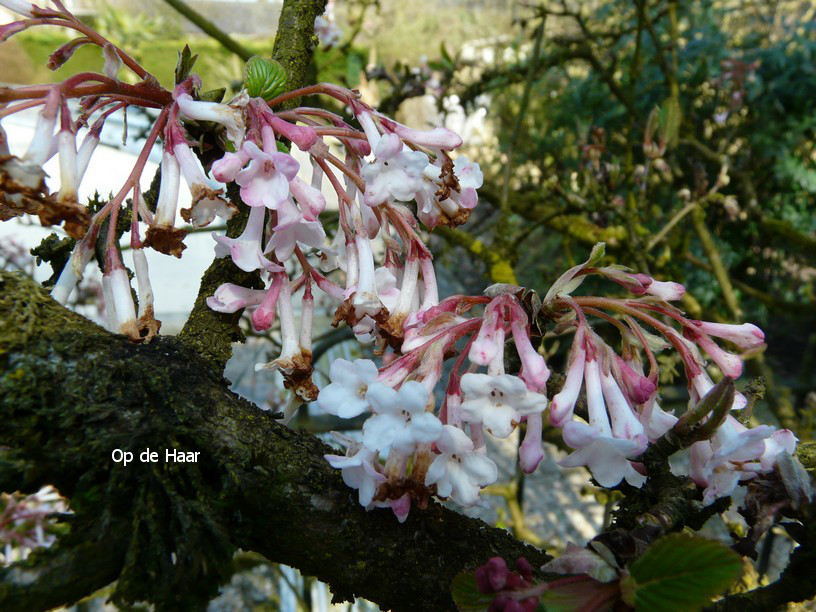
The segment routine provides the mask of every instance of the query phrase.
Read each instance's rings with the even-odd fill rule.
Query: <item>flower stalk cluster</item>
[[[675,351],[686,373],[690,409],[698,405],[715,386],[711,375],[739,378],[744,355],[762,349],[765,335],[752,324],[730,325],[692,320],[670,303],[681,298],[685,287],[603,263],[603,245],[597,245],[587,261],[565,272],[541,299],[516,286],[493,286],[480,296],[439,296],[433,259],[421,232],[465,223],[476,205],[483,178],[479,165],[456,153],[463,140],[449,129],[416,130],[392,120],[365,103],[359,93],[332,84],[319,84],[271,97],[252,96],[247,88],[226,103],[201,100],[198,76],[183,76],[169,93],[129,57],[58,6],[56,10],[3,1],[25,19],[5,28],[4,38],[33,25],[54,24],[72,28],[105,52],[105,74],[84,73],[52,86],[0,90],[0,102],[17,103],[0,111],[1,116],[39,107],[38,125],[29,148],[20,158],[11,154],[0,137],[0,213],[3,218],[36,213],[44,224],[61,223],[78,241],[51,294],[65,304],[102,238],[106,240],[103,286],[109,329],[143,342],[157,333],[145,248],[181,258],[187,229],[176,224],[179,215],[195,228],[245,213],[246,225],[238,237],[213,233],[215,255],[264,280],[263,290],[224,283],[207,300],[208,307],[223,314],[246,310],[256,332],[279,328],[281,355],[255,369],[280,371],[293,397],[290,408],[308,402],[343,419],[367,415],[360,439],[338,436],[346,454],[326,456],[366,508],[388,507],[403,521],[413,506],[423,507],[433,495],[468,507],[478,503],[481,489],[497,480],[499,470],[487,452],[489,438],[505,438],[524,428],[518,459],[524,472],[533,472],[543,459],[542,428],[555,426],[573,452],[560,462],[565,467],[585,466],[600,487],[642,486],[650,474],[638,458],[680,418],[660,408],[658,352]],[[791,432],[764,426],[747,429],[729,413],[720,422],[708,414],[710,435],[692,445],[690,476],[703,490],[704,504],[731,493],[738,484],[772,469],[779,454],[793,452],[796,440]],[[119,192],[92,217],[75,195],[108,117],[133,106],[159,110],[138,160]],[[334,326],[345,324],[384,361],[338,359],[330,367],[330,383],[321,392],[312,381],[312,334],[317,294],[335,303]],[[563,387],[551,399],[546,392],[551,373],[540,330],[550,323],[556,336],[573,338]],[[116,222],[129,194],[138,307],[116,241]],[[161,141],[161,178],[154,211],[147,206],[138,188],[150,150]],[[276,111],[283,102],[308,95],[328,96],[350,111],[350,117],[310,106]],[[573,295],[589,275],[605,279],[629,293],[624,298]],[[60,158],[60,189],[49,194],[41,165],[55,154]],[[191,207],[177,212],[182,176],[193,197]],[[143,80],[132,86],[116,79],[121,63]],[[337,199],[336,225],[328,220],[326,192]],[[598,321],[617,331],[616,342],[596,332]],[[737,392],[728,411],[737,413],[747,401]],[[304,169],[288,147],[297,147],[309,161]],[[227,199],[227,185],[236,184],[241,201]],[[78,117],[67,108],[70,99],[81,101]],[[216,138],[201,138],[203,126],[214,129]],[[64,62],[70,54],[63,48],[51,60]],[[254,57],[256,74],[275,73],[260,66]],[[445,361],[454,360],[449,374],[443,379]],[[109,220],[107,237],[99,236],[104,221]],[[517,356],[519,371],[506,371]],[[207,169],[200,159],[216,159]],[[88,130],[78,145],[79,128]],[[249,87],[267,94],[269,87]]]

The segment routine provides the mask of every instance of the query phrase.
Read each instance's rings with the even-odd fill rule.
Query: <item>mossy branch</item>
[[[231,553],[240,548],[295,567],[328,583],[339,600],[359,595],[391,609],[453,609],[449,582],[459,571],[477,566],[496,554],[511,560],[523,555],[538,567],[550,557],[514,539],[510,534],[432,503],[426,510],[414,509],[405,524],[399,524],[388,509],[365,510],[322,456],[333,450],[308,433],[293,431],[279,424],[272,416],[233,394],[204,358],[175,338],[160,338],[147,345],[135,345],[55,303],[36,283],[20,275],[0,273],[0,395],[4,420],[0,435],[0,491],[32,491],[51,483],[71,501],[71,533],[52,550],[69,556],[36,555],[29,564],[15,564],[0,573],[0,609],[38,610],[73,602],[116,578],[115,602],[150,601],[160,609],[201,607],[232,571]],[[71,534],[83,541],[105,544],[105,563],[86,563]],[[200,453],[197,463],[165,462],[165,448]],[[111,453],[116,448],[133,452],[135,461],[126,466],[112,462]],[[47,588],[55,571],[48,568],[60,567],[60,584],[74,585],[59,595]],[[138,453],[148,447],[160,453],[157,463],[139,463]],[[23,585],[21,571],[32,579]]]

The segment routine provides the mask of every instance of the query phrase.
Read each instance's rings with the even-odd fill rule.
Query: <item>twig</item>
[[[704,211],[699,207],[692,216],[693,225],[706,255],[711,265],[713,273],[720,286],[727,307],[732,317],[736,320],[742,320],[742,311],[740,307],[726,268],[721,258],[713,238],[706,225]]]
[[[660,243],[673,228],[689,213],[693,211],[698,206],[696,202],[691,202],[675,214],[667,223],[649,242],[646,247],[647,252],[652,250],[656,245]]]
[[[238,56],[245,61],[249,59],[255,54],[236,41],[212,22],[196,11],[188,5],[182,0],[163,0],[169,5],[206,34],[218,42],[225,48]]]

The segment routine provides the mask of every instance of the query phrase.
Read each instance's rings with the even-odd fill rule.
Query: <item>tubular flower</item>
[[[316,404],[324,412],[346,418],[353,418],[371,409],[366,396],[369,386],[376,382],[378,374],[377,368],[373,361],[365,359],[359,359],[351,362],[341,358],[332,362],[330,369],[330,377],[331,383],[321,391]]]
[[[368,387],[365,397],[375,414],[364,423],[363,430],[363,443],[368,449],[380,451],[390,448],[405,456],[412,454],[419,444],[430,444],[438,438],[443,425],[436,416],[426,411],[429,395],[427,389],[419,383],[411,381],[403,384],[398,391],[381,384],[374,384]]]
[[[497,376],[490,376],[485,374],[469,373],[462,376],[461,385],[464,399],[458,411],[463,421],[483,425],[486,431],[497,437],[502,438],[509,436],[521,420],[522,417],[543,411],[547,405],[547,397],[529,390],[523,380],[515,376],[505,374]]]
[[[472,506],[478,502],[480,489],[495,482],[498,476],[498,471],[494,462],[482,454],[475,452],[472,440],[459,428],[449,425],[444,425],[437,441],[436,446],[441,454],[435,457],[426,475],[425,485],[436,485],[438,496],[445,498],[450,498],[465,507]]]

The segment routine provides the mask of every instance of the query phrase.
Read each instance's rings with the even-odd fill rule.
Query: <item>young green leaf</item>
[[[622,581],[623,599],[638,610],[663,612],[699,610],[710,602],[711,598],[725,591],[742,574],[742,562],[738,555],[720,542],[682,533],[665,536],[653,544],[629,569],[629,576]]]
[[[451,594],[457,609],[463,612],[481,612],[487,609],[495,596],[495,594],[485,594],[479,591],[476,581],[475,573],[466,571],[459,574],[454,578],[451,584]]]
[[[543,301],[546,304],[550,303],[556,297],[560,295],[568,296],[584,282],[585,276],[580,274],[585,268],[594,267],[602,260],[605,254],[605,243],[600,242],[595,244],[587,261],[571,268],[555,281],[548,291]]]
[[[185,45],[182,51],[178,51],[178,60],[175,72],[175,83],[178,84],[185,80],[190,74],[194,65],[198,58],[198,54],[192,55],[189,45]]]
[[[283,66],[275,60],[254,56],[247,61],[244,70],[244,86],[251,97],[260,97],[265,100],[269,100],[285,91],[287,76]]]

